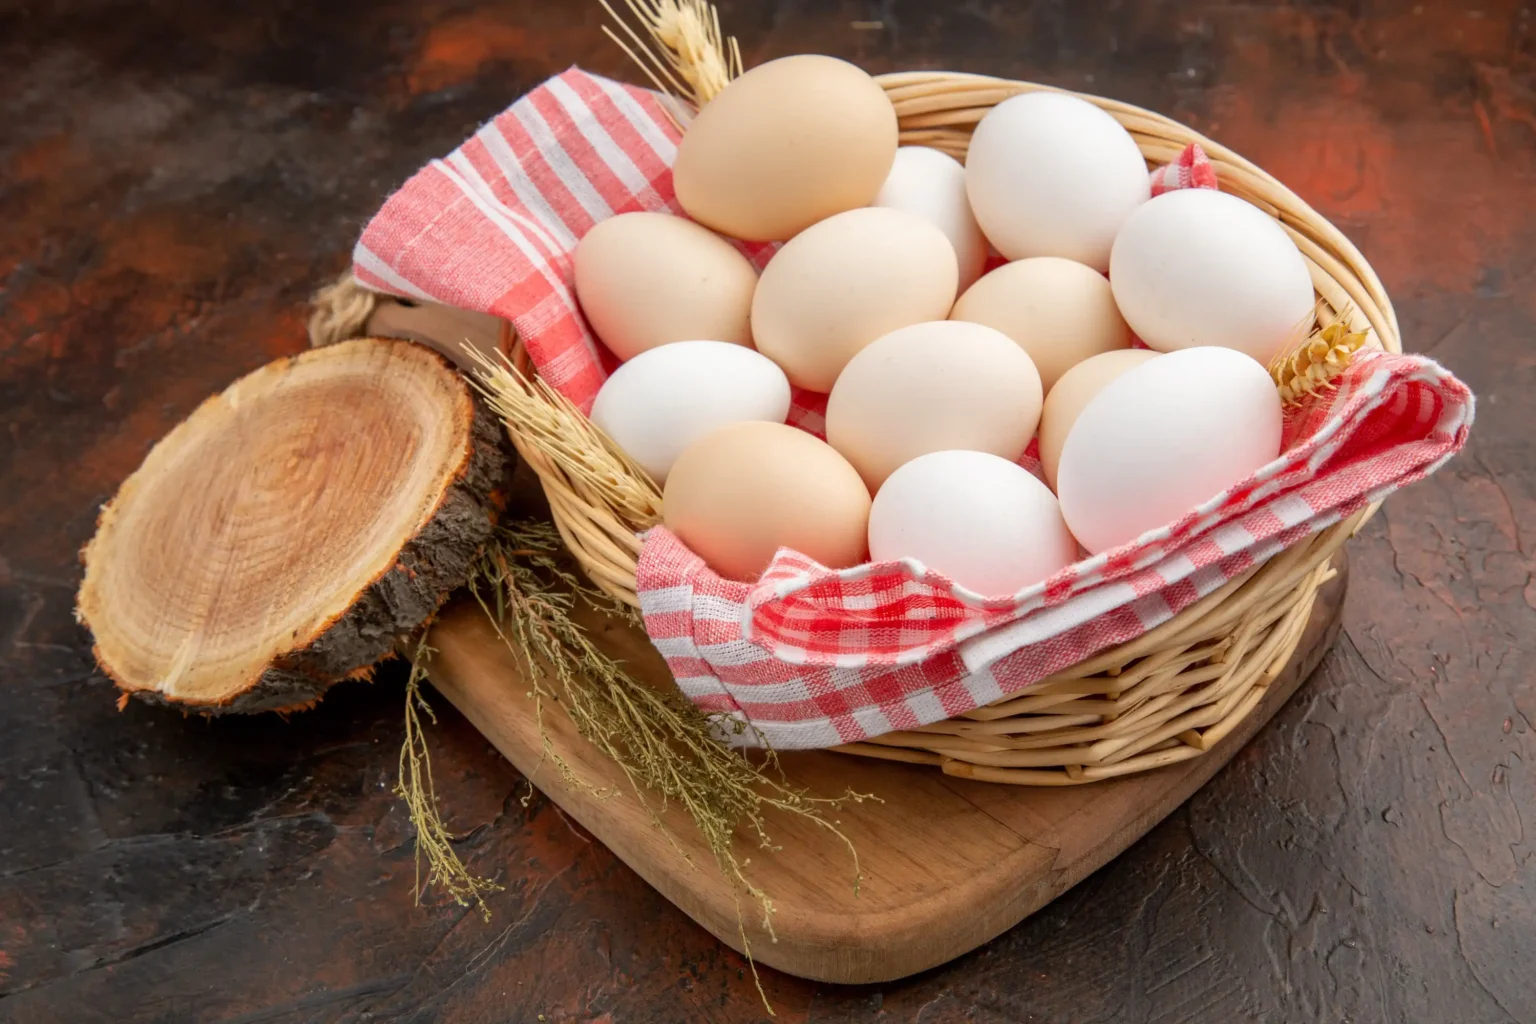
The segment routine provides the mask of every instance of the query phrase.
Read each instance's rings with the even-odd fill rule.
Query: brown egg
[[[663,523],[720,575],[739,580],[757,580],[780,546],[787,546],[834,568],[856,565],[865,559],[870,496],[855,469],[827,444],[796,428],[768,422],[742,422],[723,427],[692,444],[675,462],[667,478],[663,498]]]
[[[766,266],[753,301],[752,320],[757,349],[780,365],[794,385],[826,393],[849,360],[869,342],[902,326],[945,318],[954,299],[958,274],[955,251],[944,232],[925,219],[906,211],[875,207],[845,212],[818,223],[788,242]]]
[[[1077,364],[1062,375],[1044,402],[1039,425],[1039,453],[1045,478],[1054,491],[1056,485],[1056,475],[1062,449],[1072,426],[1083,409],[1108,383],[1129,370],[1155,357],[1160,353],[1144,349],[1122,349],[1093,356]]]
[[[676,195],[684,210],[697,221],[732,237],[754,241],[786,240],[825,217],[872,203],[892,167],[898,142],[895,111],[879,84],[861,69],[845,61],[821,55],[797,55],[770,61],[746,72],[710,101],[687,127],[673,167]]]
[[[1037,257],[1013,261],[986,274],[966,291],[955,304],[949,318],[981,323],[1003,332],[1024,348],[1037,366],[1046,395],[1068,368],[1098,353],[1129,347],[1132,334],[1116,306],[1108,280],[1099,272],[1083,264],[1057,257]]]
[[[749,316],[758,274],[748,260],[729,242],[691,220],[663,213],[633,212],[612,217],[593,226],[578,244],[573,257],[575,290],[582,310],[595,333],[620,359],[626,360],[665,343],[687,340],[714,340],[749,346],[752,342]]]

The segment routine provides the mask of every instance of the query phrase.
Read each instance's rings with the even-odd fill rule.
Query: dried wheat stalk
[[[1355,355],[1365,344],[1369,337],[1369,331],[1351,331],[1350,326],[1350,308],[1338,310],[1328,323],[1293,347],[1284,351],[1269,364],[1269,372],[1277,385],[1283,404],[1296,405],[1311,396],[1330,390],[1334,382],[1352,362]]]
[[[604,26],[604,30],[662,93],[700,109],[744,70],[737,39],[722,35],[717,12],[707,0],[624,0],[625,5],[640,27],[640,33],[605,0],[598,0],[618,28]]]

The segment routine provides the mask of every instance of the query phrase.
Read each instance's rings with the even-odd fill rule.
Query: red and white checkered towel
[[[1189,188],[1202,188],[1215,189],[1219,187],[1216,172],[1204,150],[1198,144],[1192,143],[1185,147],[1174,161],[1151,172],[1151,196],[1156,197],[1173,190]]]
[[[782,749],[829,746],[942,720],[1011,694],[1108,646],[1131,640],[1289,545],[1434,470],[1463,445],[1474,403],[1466,387],[1429,359],[1376,352],[1356,361],[1333,392],[1288,415],[1282,458],[1167,527],[1063,570],[1051,579],[1004,599],[970,594],[912,560],[831,570],[783,549],[757,584],[723,580],[660,526],[646,535],[637,573],[646,629],[684,691],[700,708],[750,721],[762,740]],[[387,201],[357,244],[353,266],[360,281],[379,290],[494,313],[514,322],[542,376],[585,410],[615,362],[586,327],[572,292],[570,252],[583,233],[602,218],[630,210],[678,210],[669,174],[679,136],[656,94],[571,69],[522,98],[447,158],[432,162]],[[1195,146],[1154,176],[1155,189],[1214,186],[1209,161]],[[797,393],[790,422],[820,434],[826,397]],[[741,249],[761,267],[776,247],[744,244]]]

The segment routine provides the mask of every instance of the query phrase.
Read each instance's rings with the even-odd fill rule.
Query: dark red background
[[[595,2],[251,2],[11,3],[0,16],[0,822],[0,1019],[10,1021],[755,1020],[764,1015],[738,958],[688,921],[537,794],[451,711],[431,735],[445,806],[474,867],[505,882],[489,925],[453,906],[412,906],[411,831],[390,790],[401,733],[399,677],[346,686],[303,716],[209,722],[135,704],[119,714],[69,610],[94,512],[157,439],[208,394],[272,357],[301,349],[306,295],[345,265],[351,241],[391,187],[541,79],[571,63],[623,76],[626,62],[601,35]],[[782,1021],[1536,1021],[1536,836],[1536,736],[1535,434],[1529,409],[1536,380],[1536,55],[1531,8],[1514,2],[1108,2],[727,2],[721,16],[751,62],[808,49],[844,55],[872,70],[949,68],[1035,79],[1130,100],[1174,115],[1256,159],[1343,227],[1373,260],[1396,299],[1408,347],[1441,358],[1480,393],[1471,446],[1440,475],[1394,498],[1356,541],[1345,636],[1306,690],[1205,790],[1111,866],[985,949],[908,982],[850,990],[765,974]]]

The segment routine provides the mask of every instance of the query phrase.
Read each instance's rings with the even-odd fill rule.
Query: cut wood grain
[[[249,374],[203,404],[161,441],[101,511],[96,534],[84,550],[85,575],[78,597],[78,616],[94,633],[94,653],[101,668],[126,693],[207,712],[245,712],[307,705],[339,679],[363,673],[389,653],[397,637],[420,626],[465,579],[472,560],[489,535],[507,461],[498,426],[477,404],[465,382],[440,355],[414,343],[363,339],[279,360]]]
[[[1252,713],[1215,747],[1199,757],[1156,770],[1073,788],[1037,788],[978,782],[941,775],[930,768],[822,752],[791,752],[781,756],[788,780],[826,797],[852,789],[880,798],[846,806],[833,815],[858,850],[864,880],[855,896],[853,862],[838,837],[795,815],[769,814],[775,852],[738,840],[750,877],[774,900],[776,942],[764,933],[745,903],[747,936],[758,961],[795,975],[822,981],[860,983],[893,980],[944,963],[1007,930],[1117,855],[1196,791],[1262,726],[1314,669],[1336,636],[1346,585],[1342,554],[1338,575],[1320,589],[1298,649]],[[684,812],[674,807],[662,813],[671,837],[654,827],[651,813],[636,799],[616,765],[583,740],[561,710],[548,708],[544,724],[552,748],[591,789],[566,786],[544,749],[517,659],[502,645],[479,606],[465,600],[447,608],[431,632],[431,680],[519,770],[672,902],[728,945],[741,950],[735,895]],[[594,615],[584,620],[599,643],[651,685],[673,686],[664,663],[638,629]]]

